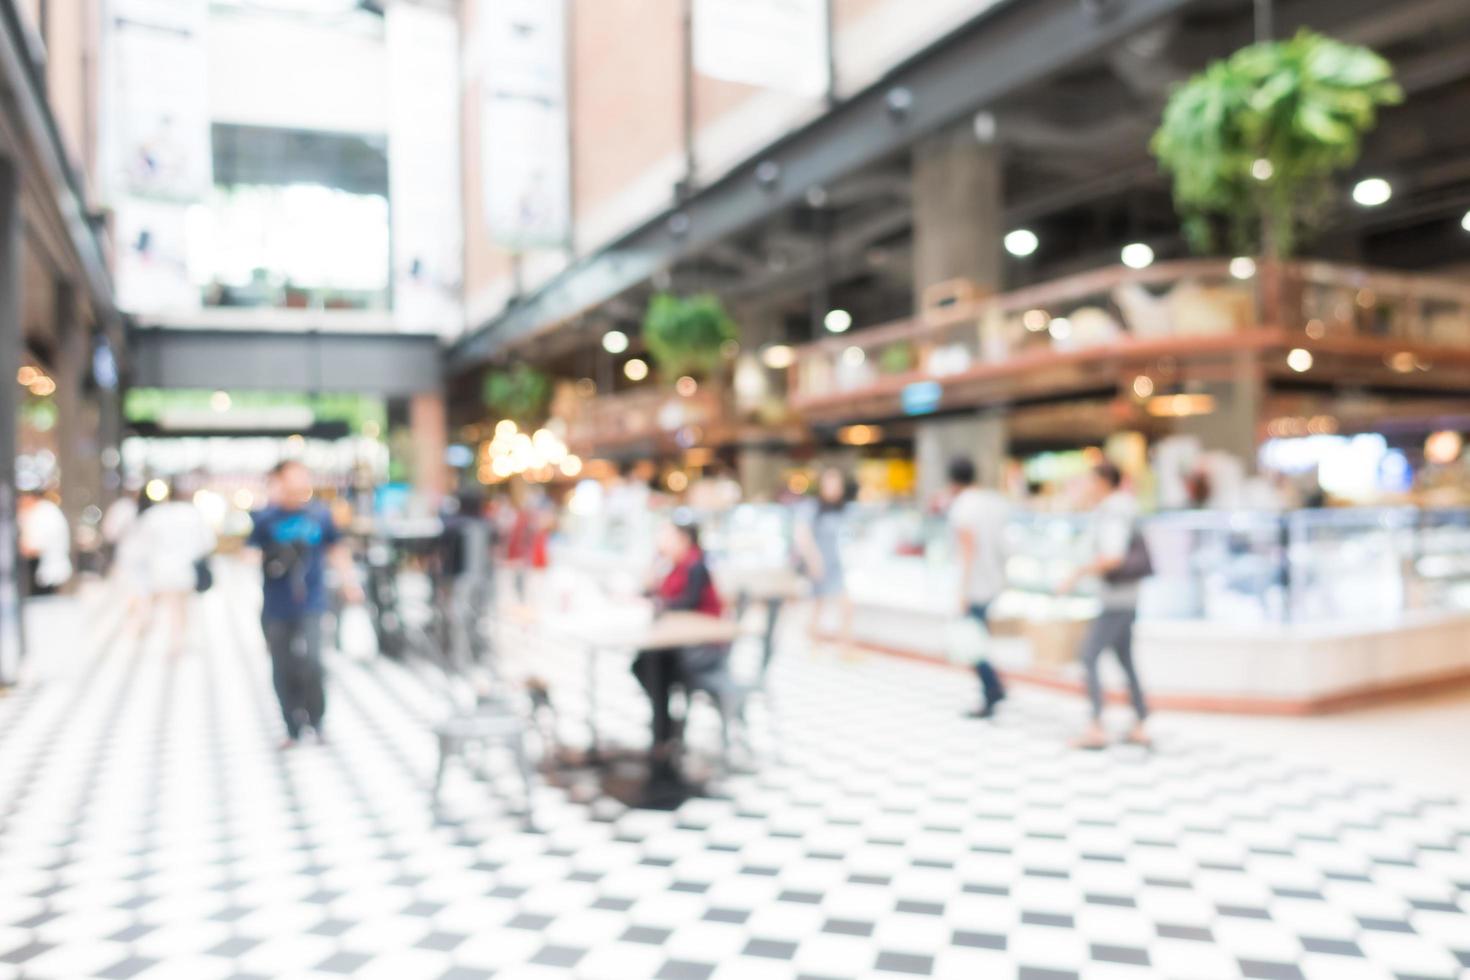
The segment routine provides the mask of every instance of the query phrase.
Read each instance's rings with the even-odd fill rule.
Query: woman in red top
[[[634,660],[633,672],[649,697],[653,711],[653,756],[661,762],[671,757],[675,739],[675,728],[670,710],[670,696],[675,684],[688,684],[696,678],[725,669],[728,649],[722,646],[645,651]],[[654,598],[657,614],[672,611],[692,611],[715,616],[723,614],[723,604],[715,588],[699,544],[697,527],[688,523],[674,523],[660,543],[660,551],[672,567],[656,588]]]

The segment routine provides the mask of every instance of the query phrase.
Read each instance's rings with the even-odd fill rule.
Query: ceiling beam
[[[907,148],[917,139],[1071,66],[1101,55],[1117,43],[1173,15],[1201,4],[1203,0],[1130,0],[1099,5],[1067,0],[1012,0],[996,6],[817,119],[782,138],[688,199],[675,222],[667,211],[573,265],[519,305],[496,316],[455,345],[450,354],[451,371],[465,371],[650,277],[655,271],[801,201],[811,187],[823,186]],[[764,162],[774,163],[779,177],[772,183],[756,180],[756,167]]]

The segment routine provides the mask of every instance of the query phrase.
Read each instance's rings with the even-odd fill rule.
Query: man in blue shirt
[[[361,602],[362,595],[350,557],[325,506],[314,501],[311,475],[302,462],[286,461],[271,471],[271,503],[253,516],[253,527],[246,544],[260,550],[263,579],[262,625],[273,668],[273,682],[288,733],[282,748],[291,748],[300,737],[303,727],[309,727],[322,740],[325,702],[321,620],[328,607],[325,583],[325,566],[330,561],[337,574],[345,602]]]

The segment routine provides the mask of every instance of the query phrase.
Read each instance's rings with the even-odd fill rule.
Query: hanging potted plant
[[[483,382],[482,399],[487,408],[505,418],[527,425],[539,422],[544,415],[551,393],[550,380],[544,373],[526,364],[518,364],[509,369],[489,371]]]
[[[1211,65],[1172,93],[1150,148],[1172,180],[1175,203],[1191,245],[1198,251],[1214,251],[1220,229],[1227,229],[1229,243],[1236,252],[1261,254],[1276,281],[1276,261],[1289,256],[1329,209],[1333,192],[1332,176],[1357,162],[1363,137],[1375,126],[1379,108],[1403,100],[1389,63],[1373,51],[1304,30],[1289,40],[1257,43]],[[1279,312],[1280,292],[1262,278],[1268,319]]]
[[[725,357],[725,344],[738,339],[738,328],[714,294],[701,294],[685,298],[668,293],[658,293],[650,302],[643,325],[643,337],[648,350],[665,378],[672,379],[686,375],[706,377],[713,373]]]

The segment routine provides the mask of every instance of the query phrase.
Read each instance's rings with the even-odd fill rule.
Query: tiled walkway
[[[850,663],[789,645],[774,672],[785,737],[779,762],[765,743],[753,772],[718,785],[727,798],[694,801],[673,814],[574,804],[555,788],[538,790],[536,833],[465,777],[449,786],[450,822],[435,822],[425,800],[435,755],[426,727],[440,703],[420,677],[391,663],[334,658],[329,710],[332,744],[278,753],[279,729],[247,587],[233,572],[204,602],[196,649],[174,661],[153,645],[117,638],[117,614],[104,611],[81,649],[35,651],[47,661],[36,682],[0,700],[0,980],[111,978],[595,978],[1010,978],[1470,978],[1470,806],[1222,745],[1165,737],[1154,754],[1123,748],[1092,756],[1063,748],[1080,715],[1052,698],[1019,694],[993,727],[957,718],[972,692],[956,673],[878,657]],[[519,647],[511,659],[551,679],[568,741],[577,738],[581,661],[567,649]],[[603,664],[605,733],[631,742],[644,735],[643,707],[621,664]]]

